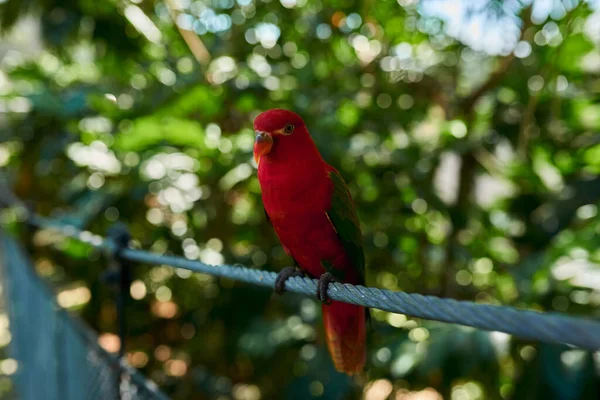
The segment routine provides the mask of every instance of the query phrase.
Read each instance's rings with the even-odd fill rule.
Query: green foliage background
[[[355,197],[363,229],[370,286],[599,318],[600,297],[600,221],[597,210],[600,198],[600,13],[593,2],[557,1],[549,9],[543,1],[444,2],[431,0],[366,2],[305,0],[94,1],[0,0],[0,25],[6,33],[0,47],[0,166],[17,194],[43,213],[103,235],[116,219],[128,223],[138,247],[215,263],[228,262],[275,270],[290,264],[264,216],[252,153],[252,120],[259,112],[272,107],[290,108],[303,116],[325,159],[340,170]],[[352,379],[335,372],[325,348],[318,303],[289,293],[282,297],[239,283],[167,268],[138,266],[131,290],[135,298],[128,310],[130,361],[175,399],[413,399],[591,399],[600,396],[600,356],[582,351],[375,311],[366,375]],[[115,295],[98,279],[107,266],[103,255],[83,245],[44,233],[25,233],[39,273],[50,279],[63,303],[82,316],[101,335],[103,345],[114,349]],[[3,225],[14,224],[16,216],[6,209],[0,214]],[[460,24],[446,17],[453,10],[463,13]],[[12,389],[5,376],[0,390]]]

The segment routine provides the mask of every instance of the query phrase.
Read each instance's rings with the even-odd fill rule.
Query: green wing
[[[328,217],[339,237],[347,253],[351,259],[355,267],[359,272],[364,284],[365,276],[365,261],[361,229],[352,198],[346,185],[340,174],[335,169],[329,173],[329,175],[334,187],[332,198],[331,206],[326,212]]]

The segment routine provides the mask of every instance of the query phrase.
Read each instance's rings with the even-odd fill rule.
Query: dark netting
[[[54,295],[41,279],[35,274],[30,261],[19,245],[9,235],[0,235],[1,264],[4,290],[12,337],[9,350],[11,355],[18,363],[18,370],[13,376],[19,398],[26,400],[54,399],[61,400],[166,399],[154,383],[147,380],[134,369],[122,362],[99,346],[96,335],[80,321],[58,306]]]

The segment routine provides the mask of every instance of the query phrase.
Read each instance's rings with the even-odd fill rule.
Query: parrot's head
[[[260,158],[269,154],[274,155],[278,153],[284,153],[289,148],[290,150],[296,148],[304,142],[313,143],[303,120],[298,114],[284,109],[272,109],[259,114],[254,121],[254,128],[256,135],[254,147],[254,158],[257,164],[259,164]],[[284,157],[284,154],[278,154]]]

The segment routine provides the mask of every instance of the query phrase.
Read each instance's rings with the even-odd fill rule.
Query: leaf
[[[561,55],[558,60],[558,65],[562,70],[574,72],[581,72],[582,70],[581,59],[589,52],[595,48],[593,43],[582,33],[576,33],[578,34],[573,34],[567,37],[561,45]]]
[[[192,147],[193,148],[205,148],[204,139],[204,131],[201,125],[197,122],[181,118],[152,116],[139,118],[133,122],[133,126],[129,131],[119,133],[116,138],[115,143],[115,148],[124,151],[134,151],[138,152],[158,144]]]

